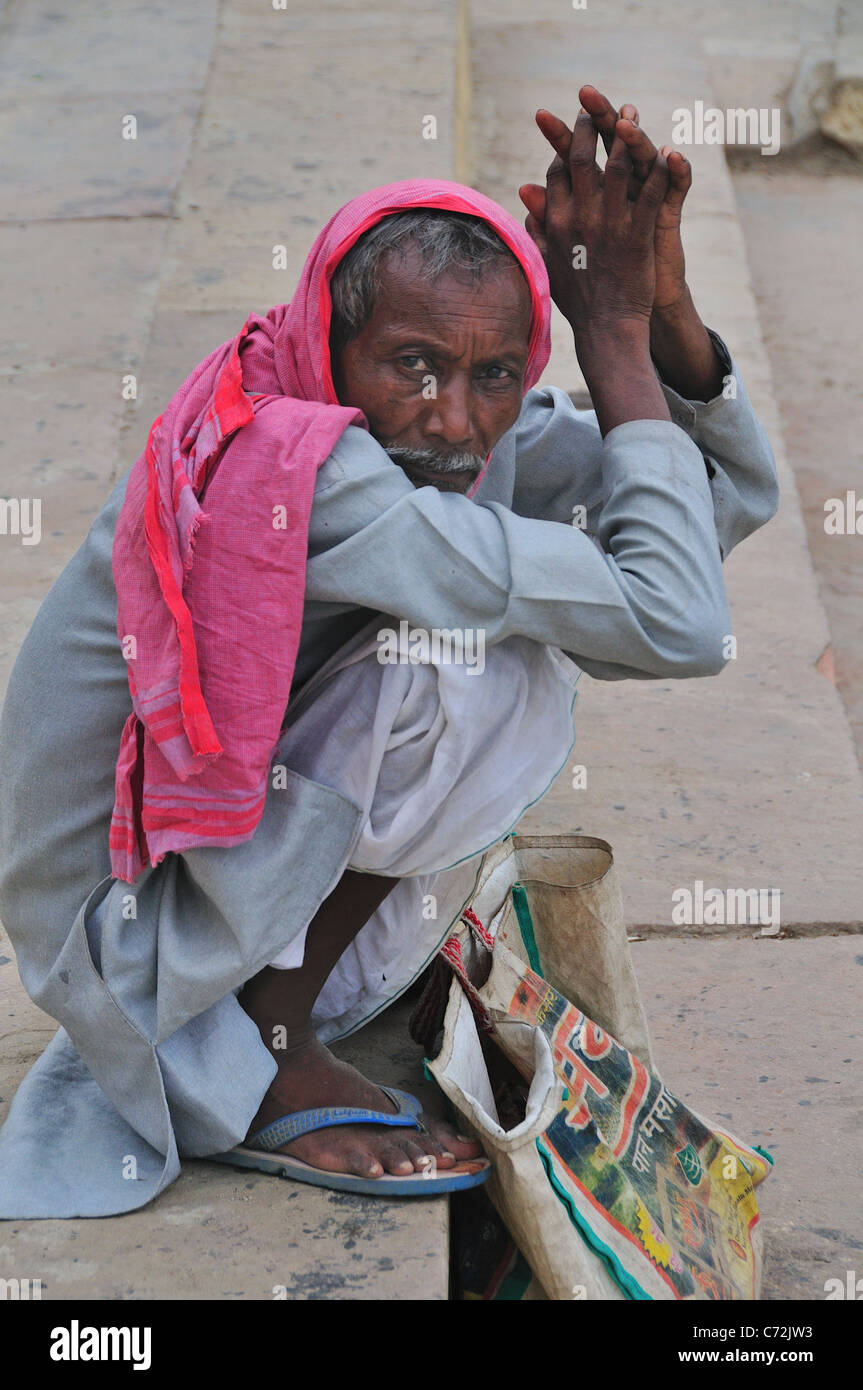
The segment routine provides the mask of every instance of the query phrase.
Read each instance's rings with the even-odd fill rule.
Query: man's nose
[[[438,382],[436,395],[432,400],[424,422],[424,433],[437,439],[452,448],[468,448],[474,443],[476,430],[473,418],[471,392],[469,381],[455,377],[444,383]]]

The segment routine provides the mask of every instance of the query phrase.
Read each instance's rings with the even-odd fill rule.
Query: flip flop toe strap
[[[395,1114],[354,1107],[324,1107],[287,1115],[262,1128],[247,1140],[248,1147],[272,1151],[304,1135],[326,1127],[348,1124],[368,1123],[422,1130],[423,1126],[415,1115],[404,1113]]]

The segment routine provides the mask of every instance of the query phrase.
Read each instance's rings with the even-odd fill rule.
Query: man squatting
[[[681,152],[654,148],[631,105],[618,112],[588,85],[573,129],[545,110],[536,121],[556,153],[543,185],[524,185],[525,231],[501,209],[458,185],[395,185],[348,203],[309,259],[294,301],[254,320],[240,357],[249,413],[205,487],[213,509],[239,458],[265,491],[268,461],[250,448],[277,408],[291,409],[297,456],[314,447],[298,418],[339,424],[312,474],[299,638],[287,712],[273,760],[288,771],[287,791],[269,787],[259,820],[228,838],[192,836],[164,854],[151,801],[148,838],[112,808],[125,775],[138,799],[154,764],[134,761],[159,724],[143,698],[143,617],[137,665],[119,649],[118,596],[131,603],[117,519],[137,483],[122,478],[40,610],[14,670],[2,722],[0,905],[27,991],[62,1027],[20,1087],[0,1139],[0,1216],[101,1215],[142,1205],[178,1175],[180,1155],[215,1155],[288,1114],[335,1105],[395,1114],[397,1101],[326,1048],[398,997],[433,955],[461,906],[479,855],[546,789],[571,750],[573,687],[579,669],[601,680],[704,677],[721,672],[731,623],[721,566],[728,552],[776,513],[777,483],[771,450],[724,343],[701,322],[686,284],[679,226],[692,171]],[[183,598],[196,616],[201,683],[213,707],[237,693],[205,655],[224,629],[245,661],[258,605],[279,600],[265,585],[269,538],[229,534],[234,548],[216,556],[205,524],[185,560]],[[425,1129],[334,1123],[279,1146],[326,1173],[374,1178],[420,1172],[433,1154],[438,1174],[480,1153],[448,1123],[427,1117]],[[378,661],[374,633],[403,625],[483,633],[486,669]],[[578,411],[562,389],[532,387],[548,357],[549,294],[569,323],[594,411]],[[156,534],[173,502],[182,525],[175,460],[208,426],[202,415],[168,460],[161,515],[142,508],[123,546]],[[231,578],[260,546],[258,580],[245,616],[231,608]],[[202,805],[193,775],[177,782],[176,804],[193,817]],[[107,855],[127,843],[134,871],[121,878]],[[423,923],[420,903],[434,890],[439,920]],[[128,762],[114,764],[124,728],[132,739]],[[598,137],[609,154],[602,173],[595,162]],[[338,260],[335,244],[364,226]],[[224,589],[208,594],[208,576],[218,572]],[[137,1182],[121,1181],[131,1154]],[[139,684],[130,725],[130,677]]]

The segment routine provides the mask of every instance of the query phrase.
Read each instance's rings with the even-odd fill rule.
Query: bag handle
[[[487,1033],[491,1031],[492,1025],[488,1012],[466,970],[459,932],[455,931],[448,936],[436,955],[426,987],[409,1021],[409,1034],[428,1051],[443,1025],[451,976],[455,975],[471,1006],[478,1030]],[[494,939],[470,907],[462,911],[460,920],[468,929],[472,938],[483,951],[492,952],[494,945]]]
[[[457,933],[453,933],[447,938],[439,953],[447,963],[457,978],[471,1005],[478,1028],[482,1031],[489,1032],[492,1026],[488,1011],[477,990],[469,978],[464,962],[461,939]],[[468,907],[463,912],[460,920],[466,925],[473,940],[485,951],[492,952],[494,947],[494,939],[472,909]]]

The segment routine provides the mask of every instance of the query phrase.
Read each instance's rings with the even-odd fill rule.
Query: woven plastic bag
[[[462,1128],[478,1136],[495,1169],[486,1189],[539,1285],[527,1295],[556,1299],[754,1299],[760,1294],[761,1252],[754,1190],[773,1164],[768,1154],[717,1128],[680,1102],[665,1086],[652,1065],[646,1024],[628,947],[611,847],[599,838],[573,836],[511,836],[486,854],[471,905],[442,949],[439,969],[451,974],[439,1048],[428,1068],[452,1103]],[[418,1035],[433,1025],[435,992],[441,996],[441,973],[418,1010]],[[513,1108],[515,1092],[521,1095],[521,1110]]]

